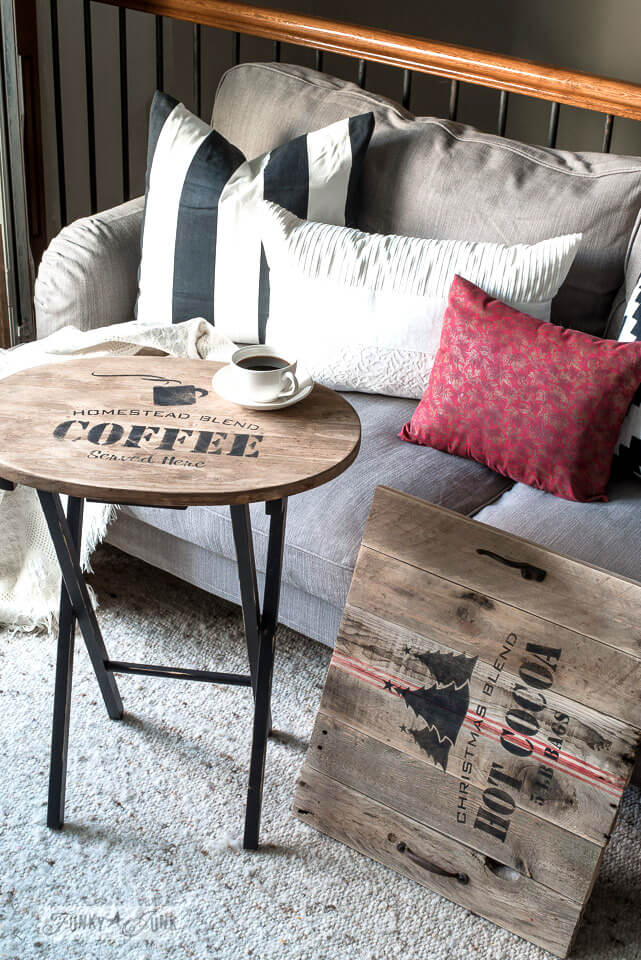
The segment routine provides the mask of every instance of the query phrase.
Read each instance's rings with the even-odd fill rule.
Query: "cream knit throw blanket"
[[[26,631],[42,627],[50,629],[56,620],[60,596],[60,572],[43,514],[35,490],[20,485],[14,492],[0,492],[0,530],[3,534],[0,552],[0,621]],[[228,360],[235,348],[233,343],[203,319],[194,319],[180,324],[157,327],[132,323],[117,324],[86,332],[67,326],[45,339],[0,352],[0,378],[40,364],[66,361],[72,358],[135,355],[170,355],[211,360]],[[104,537],[117,508],[110,505],[87,503],[85,507],[81,557],[83,569],[88,570],[91,553]]]

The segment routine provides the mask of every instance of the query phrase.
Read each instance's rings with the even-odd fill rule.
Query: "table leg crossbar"
[[[80,627],[109,716],[116,721],[122,718],[123,708],[114,674],[130,674],[252,687],[255,704],[244,838],[244,849],[258,848],[267,739],[271,730],[271,693],[287,504],[286,499],[270,501],[264,505],[270,521],[263,605],[261,610],[248,504],[230,506],[238,566],[245,633],[250,671],[247,675],[133,663],[109,659],[81,569],[80,552],[84,500],[69,496],[66,515],[59,494],[37,491],[61,570],[62,578],[54,701],[47,825],[59,830],[64,824],[65,791],[75,632],[76,622]]]
[[[117,674],[143,675],[173,679],[193,680],[197,681],[239,686],[251,686],[251,675],[246,675],[199,670],[187,668],[171,667],[107,660],[104,665],[107,670]]]

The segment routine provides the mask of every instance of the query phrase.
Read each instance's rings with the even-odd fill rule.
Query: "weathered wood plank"
[[[641,659],[641,584],[556,553],[525,540],[388,488],[379,487],[375,494],[363,541],[364,545],[388,556],[396,556],[408,563],[481,593],[607,644]],[[481,549],[510,560],[529,564],[546,571],[543,582],[523,579],[520,570],[509,567],[486,555],[478,554]],[[612,707],[616,705],[617,691],[612,690]]]
[[[551,719],[555,714],[566,713],[570,717],[560,748],[560,759],[570,756],[593,772],[602,774],[602,783],[626,784],[631,776],[641,733],[615,718],[600,713],[582,704],[569,701],[551,688],[537,693],[535,706],[545,706],[537,713],[526,711],[539,722],[538,734],[526,737],[537,747],[557,732]],[[428,639],[402,625],[349,605],[345,610],[339,639],[336,648],[336,660],[342,654],[375,668],[378,673],[391,673],[414,684],[430,686],[438,680],[424,661],[431,653],[457,657],[459,650]],[[478,657],[470,682],[470,710],[479,702],[491,703],[498,713],[501,726],[509,726],[503,720],[514,705],[514,691],[521,700],[525,699],[523,680],[517,671],[523,661],[530,662],[523,654],[524,644],[519,635],[508,635],[509,641],[498,644],[492,664]]]
[[[593,885],[641,739],[641,586],[395,491],[379,487],[368,521],[296,800],[295,814],[327,833],[554,952],[566,954]]]
[[[388,746],[320,712],[317,718],[308,753],[307,764],[325,775],[410,818],[429,825],[436,830],[471,847],[568,898],[581,904],[599,861],[601,850],[599,845],[557,827],[519,808],[514,811],[510,828],[504,842],[494,835],[473,828],[475,814],[482,802],[482,791],[470,783],[443,774],[440,769]]]
[[[482,694],[485,678],[482,665],[477,665],[464,700],[465,719],[442,706],[444,699],[439,690],[433,710],[433,725],[429,726],[425,717],[416,715],[412,693],[416,686],[409,677],[391,673],[377,677],[369,671],[367,659],[342,661],[343,648],[337,648],[327,678],[322,703],[323,711],[355,729],[439,769],[457,779],[463,778],[481,790],[489,789],[494,765],[498,764],[503,777],[514,778],[512,782],[502,785],[514,805],[554,824],[602,845],[609,837],[625,781],[608,774],[605,781],[596,778],[603,776],[573,757],[570,751],[556,761],[546,756],[544,747],[551,739],[554,714],[543,726],[531,751],[520,735],[516,735],[501,722],[500,710],[496,708],[493,698],[505,692],[495,684],[490,699]],[[569,728],[565,720],[557,726],[561,733]],[[455,742],[441,739],[447,732]],[[397,693],[410,687],[410,694]],[[418,685],[419,696],[426,687]],[[422,712],[423,704],[415,704]],[[393,639],[403,639],[398,633]]]
[[[317,829],[426,886],[451,900],[560,956],[567,955],[581,910],[578,904],[519,873],[489,862],[484,855],[365,796],[307,767],[299,781],[293,807],[294,814]],[[427,861],[446,871],[466,876],[469,882],[461,883],[454,877],[443,877],[425,868]]]
[[[522,659],[536,659],[524,656],[527,649],[546,649],[559,653],[550,655],[553,682],[548,689],[551,696],[573,704],[573,709],[597,726],[607,718],[616,718],[613,724],[635,750],[641,733],[641,662],[573,631],[563,628],[405,563],[363,547],[360,552],[348,599],[348,607],[404,627],[415,634],[472,657],[478,657],[490,665],[494,664],[504,639],[510,635],[516,636]],[[504,666],[516,681],[518,677],[518,665],[511,662]],[[387,654],[384,643],[378,654],[384,659]],[[640,732],[632,735],[631,726]]]

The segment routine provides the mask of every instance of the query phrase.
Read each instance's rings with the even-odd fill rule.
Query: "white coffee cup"
[[[284,358],[281,352],[262,344],[243,346],[232,355],[230,368],[239,396],[257,402],[268,402],[293,396],[300,388],[295,374],[297,363]]]

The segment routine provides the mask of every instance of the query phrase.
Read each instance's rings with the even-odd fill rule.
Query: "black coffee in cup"
[[[271,371],[283,368],[289,366],[289,362],[279,357],[270,355],[253,355],[236,361],[236,365],[241,368],[253,371]]]

